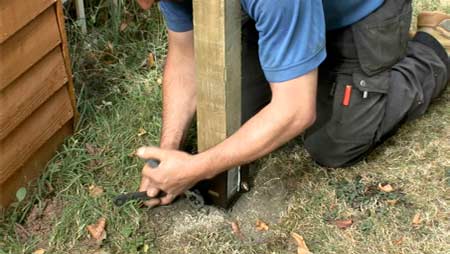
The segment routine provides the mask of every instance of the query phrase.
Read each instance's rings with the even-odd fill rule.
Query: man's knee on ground
[[[347,167],[351,166],[357,163],[362,160],[369,150],[371,146],[370,146],[369,142],[347,141],[342,141],[334,140],[326,135],[319,135],[316,134],[305,139],[304,144],[306,149],[314,161],[318,163],[319,165],[332,168]]]

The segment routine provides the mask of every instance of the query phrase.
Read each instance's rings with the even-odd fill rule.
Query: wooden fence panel
[[[65,69],[65,65],[60,47],[57,47],[29,70],[17,79],[10,85],[0,92],[0,141],[4,139],[9,133],[36,110],[40,106],[66,83],[69,81]]]
[[[27,70],[58,45],[61,41],[56,14],[56,11],[54,7],[50,7],[41,14],[17,33],[0,45],[0,90],[4,89],[8,85]]]
[[[70,120],[59,130],[42,146],[32,155],[24,165],[16,170],[8,179],[8,180],[0,184],[0,208],[5,207],[15,199],[15,194],[18,186],[25,186],[32,180],[39,176],[45,168],[49,160],[51,160],[58,148],[64,141],[66,137],[72,134],[72,128],[73,124]]]
[[[74,116],[74,111],[71,102],[67,87],[63,87],[25,121],[20,125],[5,139],[0,142],[0,165],[3,165],[0,169],[0,184],[6,180],[19,168],[49,139]]]
[[[52,4],[57,0],[0,0],[0,44],[2,43],[33,19],[45,10]]]

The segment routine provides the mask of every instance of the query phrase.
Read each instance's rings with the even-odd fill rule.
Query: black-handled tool
[[[122,194],[114,198],[113,203],[117,206],[121,206],[130,201],[134,200],[145,201],[149,200],[153,198],[162,198],[168,195],[164,192],[159,192],[157,196],[155,197],[149,197],[145,191],[143,192],[134,192]],[[160,162],[156,160],[148,160],[146,163],[152,168],[156,168],[158,167]]]

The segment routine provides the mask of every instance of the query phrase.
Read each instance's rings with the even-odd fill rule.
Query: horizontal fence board
[[[55,0],[0,0],[0,43],[4,42],[7,39],[23,27],[33,19],[45,10],[51,5],[57,1]]]
[[[10,85],[0,92],[0,140],[3,140],[7,135],[50,97],[64,85],[68,82],[67,72],[66,74],[64,59],[61,51],[61,47],[57,47],[29,70],[17,79]]]
[[[0,45],[0,91],[2,90],[23,73],[58,45],[61,41],[55,7],[51,6],[26,26]]]
[[[73,124],[70,120],[60,129],[43,145],[33,154],[23,166],[18,169],[2,184],[0,184],[0,208],[5,207],[15,200],[15,192],[21,187],[26,187],[28,183],[38,177],[45,168],[49,160],[51,160],[58,148],[64,141],[66,137],[72,134],[72,128]]]
[[[65,86],[56,93],[27,119],[12,132],[4,140],[0,141],[0,184],[6,180],[32,156],[47,140],[53,136],[56,131],[73,118],[74,114],[67,86]]]

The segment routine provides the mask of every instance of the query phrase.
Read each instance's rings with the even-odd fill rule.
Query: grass
[[[118,209],[111,204],[111,198],[120,192],[136,189],[139,183],[142,162],[129,155],[140,145],[158,143],[160,124],[162,67],[166,50],[166,36],[161,18],[155,8],[147,13],[140,12],[134,4],[112,6],[88,0],[88,22],[92,31],[87,35],[81,35],[74,22],[69,22],[68,29],[81,120],[76,134],[68,140],[37,182],[28,187],[28,196],[0,215],[0,253],[29,253],[42,247],[49,253],[153,253],[295,253],[295,246],[289,235],[291,231],[303,235],[311,251],[315,253],[428,253],[433,254],[446,253],[450,247],[450,201],[449,197],[450,177],[450,94],[449,90],[434,104],[426,116],[405,125],[396,136],[380,147],[365,161],[351,168],[331,170],[319,167],[312,162],[300,143],[294,141],[257,162],[258,171],[255,176],[253,189],[240,198],[232,210],[225,211],[212,207],[198,211],[191,208],[182,200],[169,207],[147,210],[131,204]],[[86,227],[101,217],[107,218],[107,237],[100,247],[88,237]],[[442,9],[438,1],[416,1],[416,9]],[[237,221],[245,238],[242,242],[231,232],[230,221]],[[352,219],[354,225],[344,230],[336,227],[335,220]],[[269,224],[269,231],[257,232],[254,224],[258,218]],[[92,197],[88,192],[91,185],[103,187],[104,193],[98,197]],[[377,185],[388,183],[394,187],[394,191],[389,193],[379,191]],[[156,59],[153,67],[143,66],[150,51]],[[419,225],[412,225],[412,218],[419,213],[422,220]],[[121,20],[126,20],[127,28],[120,32]],[[395,199],[397,204],[388,204]]]

